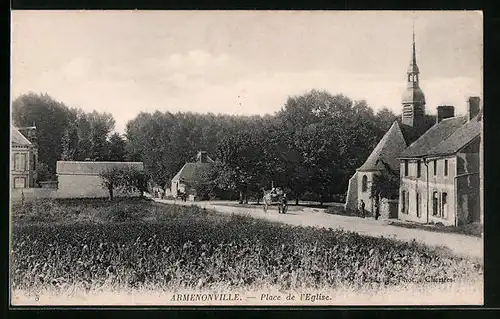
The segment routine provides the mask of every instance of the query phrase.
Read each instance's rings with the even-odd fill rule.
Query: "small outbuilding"
[[[174,177],[171,182],[171,194],[173,197],[177,197],[182,194],[195,194],[196,190],[192,187],[197,181],[196,179],[200,178],[205,173],[209,171],[212,166],[214,162],[207,154],[205,151],[199,151],[196,157],[196,162],[189,162],[184,165]]]
[[[100,175],[103,172],[115,168],[133,168],[143,172],[144,167],[142,162],[104,162],[82,161],[58,161],[56,171],[58,179],[58,186],[57,197],[62,198],[100,198],[109,196],[107,189],[103,187]],[[114,197],[135,196],[140,195],[139,192],[130,194],[115,190]]]

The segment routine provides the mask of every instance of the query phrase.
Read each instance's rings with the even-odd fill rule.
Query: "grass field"
[[[138,199],[112,202],[105,200],[48,200],[12,206],[11,289],[28,294],[39,294],[44,291],[53,293],[79,290],[88,292],[109,291],[136,291],[140,289],[163,292],[184,289],[204,289],[220,291],[239,289],[256,289],[297,290],[318,289],[385,290],[402,289],[408,284],[437,285],[445,283],[477,283],[482,276],[483,266],[479,261],[455,256],[414,243],[406,243],[384,238],[372,238],[338,230],[291,226],[239,215],[222,215],[196,207],[166,205]]]

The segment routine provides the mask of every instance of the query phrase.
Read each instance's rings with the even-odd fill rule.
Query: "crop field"
[[[385,238],[373,238],[338,230],[297,227],[236,215],[222,215],[196,207],[164,205],[143,200],[109,202],[84,200],[80,201],[45,201],[12,206],[11,289],[35,294],[48,289],[53,292],[74,290],[93,291],[101,289],[114,290],[148,289],[158,291],[172,291],[180,289],[203,289],[225,291],[244,288],[261,289],[272,287],[279,290],[290,290],[349,287],[353,289],[370,289],[374,287],[401,287],[408,283],[472,282],[482,275],[483,269],[482,263],[416,244],[401,242]]]

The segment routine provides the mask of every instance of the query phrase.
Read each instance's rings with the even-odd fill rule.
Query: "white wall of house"
[[[108,190],[102,186],[102,178],[98,175],[76,174],[60,174],[58,177],[58,184],[57,197],[62,198],[82,198],[86,197],[95,198],[108,197],[109,195]],[[139,192],[125,193],[115,188],[113,194],[115,197],[130,196],[137,196],[141,194]]]
[[[408,160],[408,169],[406,175],[404,161],[401,161],[401,180],[398,209],[398,216],[400,220],[424,223],[441,223],[445,225],[455,225],[456,210],[455,207],[455,195],[454,178],[456,175],[456,160],[455,156],[438,158],[427,160],[427,166],[421,161],[420,177],[417,176],[418,168],[417,160]],[[434,175],[434,162],[437,166]],[[447,172],[445,172],[445,163],[447,163]]]
[[[22,188],[31,188],[35,186],[36,172],[36,164],[37,150],[32,148],[26,147],[11,147],[11,188],[15,189]]]
[[[177,197],[179,194],[180,193],[185,193],[186,189],[186,185],[182,183],[178,180],[172,180],[171,185],[171,193],[173,197]]]

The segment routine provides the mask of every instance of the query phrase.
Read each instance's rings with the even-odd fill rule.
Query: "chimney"
[[[450,118],[455,116],[454,111],[454,106],[448,105],[441,105],[437,107],[437,109],[436,124],[440,122],[444,119]]]
[[[199,151],[197,156],[198,162],[205,163],[207,163],[208,162],[207,157],[207,152],[205,151]]]
[[[478,97],[469,97],[468,102],[468,119],[469,121],[473,118],[479,114],[480,108],[480,98]]]

